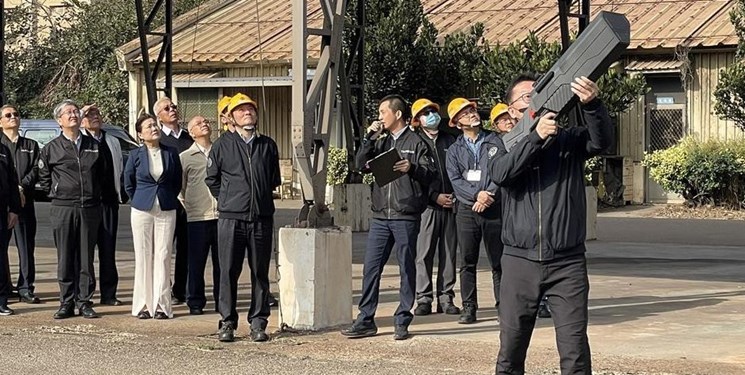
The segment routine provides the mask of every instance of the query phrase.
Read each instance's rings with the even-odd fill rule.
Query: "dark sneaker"
[[[250,334],[250,336],[253,342],[265,342],[269,340],[269,337],[265,331],[266,330],[260,329],[251,329]]]
[[[80,315],[87,319],[92,319],[99,318],[99,316],[92,307],[92,306],[88,304],[83,304],[79,309],[79,315]]]
[[[30,304],[38,304],[41,302],[39,298],[32,292],[28,291],[22,291],[24,292],[19,292],[19,302],[24,302]]]
[[[418,304],[414,312],[414,315],[418,316],[422,316],[429,315],[432,313],[432,308],[431,304],[427,303],[421,303],[419,304]]]
[[[12,315],[14,314],[14,310],[13,310],[6,305],[7,304],[4,304],[0,305],[0,316],[7,316]]]
[[[437,313],[444,313],[450,315],[457,315],[461,313],[461,310],[451,302],[447,302],[449,303],[442,304],[438,303],[437,308]]]
[[[356,322],[349,327],[341,330],[341,334],[347,337],[353,338],[357,338],[368,337],[373,336],[377,334],[377,328],[374,323],[362,322]]]
[[[218,340],[221,342],[233,342],[235,338],[234,335],[234,328],[232,322],[223,322],[223,323],[218,332]]]
[[[537,314],[538,318],[551,318],[551,312],[550,308],[546,302],[545,300],[542,300],[539,305],[538,311]]]
[[[476,322],[476,306],[472,305],[465,304],[462,311],[458,321],[459,324],[471,324]]]
[[[405,340],[411,337],[408,330],[408,326],[402,325],[396,325],[394,329],[394,340]]]

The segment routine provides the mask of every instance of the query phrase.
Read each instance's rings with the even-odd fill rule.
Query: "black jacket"
[[[380,137],[374,141],[364,140],[362,145],[356,156],[356,161],[359,169],[363,172],[370,172],[367,162],[391,148],[396,148],[403,157],[411,163],[409,172],[381,188],[377,183],[373,183],[371,206],[374,218],[408,220],[419,220],[422,212],[426,209],[428,197],[428,187],[437,173],[434,167],[434,161],[430,155],[429,147],[419,136],[407,127],[396,141],[391,134]]]
[[[499,148],[503,148],[503,143],[496,133],[481,129],[484,138],[479,150],[479,158],[478,162],[469,148],[465,135],[460,135],[450,149],[447,161],[447,173],[454,188],[457,201],[458,210],[471,210],[476,200],[479,192],[486,191],[493,193],[494,203],[480,215],[489,219],[497,219],[501,217],[500,190],[492,180],[488,165],[490,154],[495,154]],[[481,171],[480,181],[467,181],[467,171],[477,169]]]
[[[180,136],[177,138],[171,135],[167,135],[163,131],[159,142],[163,145],[177,150],[178,154],[179,154],[187,150],[194,143],[193,139],[185,129],[181,129]]]
[[[17,178],[25,193],[26,202],[28,203],[33,200],[34,192],[38,178],[38,171],[39,147],[37,142],[31,139],[19,136],[17,142],[13,143],[4,133],[0,133],[1,142],[10,150],[13,157],[14,166],[17,173]]]
[[[220,141],[213,144],[209,154],[206,183],[212,194],[218,201],[218,209],[220,218],[227,218],[248,221],[254,221],[260,218],[270,217],[275,213],[272,191],[281,184],[279,165],[278,149],[274,140],[267,136],[256,134],[250,145],[245,142],[238,133],[227,133],[220,137]]]
[[[18,187],[18,178],[15,170],[11,151],[4,145],[0,143],[0,215],[7,215],[6,209],[10,212],[17,214],[21,212],[20,195]],[[6,230],[6,228],[0,228],[0,230]]]
[[[423,130],[416,131],[427,145],[435,163],[434,168],[438,171],[429,185],[428,194],[428,207],[438,210],[445,209],[437,203],[437,199],[440,194],[453,194],[453,187],[446,171],[446,162],[449,149],[456,140],[454,136],[448,133],[440,131],[434,140],[429,137]]]
[[[42,148],[38,164],[39,170],[39,183],[42,190],[48,193],[53,205],[63,206],[92,207],[98,205],[103,201],[113,201],[117,199],[117,195],[113,179],[113,172],[104,152],[100,148],[100,144],[93,138],[80,133],[81,141],[79,152],[76,148],[75,144],[66,138],[62,134],[48,143]]]
[[[584,163],[588,158],[599,154],[610,146],[613,140],[613,128],[606,109],[598,99],[582,107],[586,127],[574,126],[561,130],[550,145],[544,149],[544,142],[534,131],[515,145],[508,154],[503,147],[490,161],[489,165],[493,180],[502,187],[503,223],[502,240],[505,245],[504,253],[538,261],[545,261],[583,253],[586,233],[586,208],[584,176]]]

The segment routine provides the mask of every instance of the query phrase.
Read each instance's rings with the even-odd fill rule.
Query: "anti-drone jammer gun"
[[[630,25],[625,16],[621,14],[602,11],[597,16],[562,55],[552,68],[535,83],[531,96],[531,103],[523,117],[509,133],[504,134],[503,141],[508,152],[518,142],[529,134],[537,125],[541,117],[548,112],[556,113],[558,118],[568,113],[576,104],[578,99],[571,90],[571,84],[576,77],[586,76],[593,81],[597,81],[621,55],[630,43]]]

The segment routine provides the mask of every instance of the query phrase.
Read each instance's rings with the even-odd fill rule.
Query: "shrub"
[[[650,169],[650,176],[666,190],[680,194],[691,204],[695,206],[704,205],[715,205],[733,208],[745,208],[745,140],[723,142],[714,140],[705,142],[698,141],[691,137],[687,137],[676,145],[665,150],[659,150],[645,156],[643,164]]]
[[[327,174],[326,181],[328,186],[335,186],[344,184],[349,182],[349,167],[347,161],[347,150],[342,148],[332,147],[331,146],[328,150]],[[363,183],[370,184],[374,181],[372,174],[368,173],[363,175]]]

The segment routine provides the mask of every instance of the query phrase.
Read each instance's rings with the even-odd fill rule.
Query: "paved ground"
[[[404,342],[393,342],[391,316],[396,307],[397,267],[391,262],[384,275],[378,324],[381,328],[378,337],[361,340],[345,340],[334,330],[311,334],[276,333],[270,343],[256,344],[244,339],[232,344],[219,344],[215,338],[218,315],[189,316],[185,306],[175,308],[176,319],[165,321],[139,321],[128,315],[130,307],[97,307],[103,317],[97,320],[71,319],[56,322],[50,317],[57,308],[56,257],[48,228],[47,205],[39,204],[40,223],[37,290],[45,303],[38,305],[12,304],[18,315],[0,318],[0,367],[11,373],[71,373],[153,374],[160,373],[351,374],[401,373],[412,374],[491,374],[498,347],[498,329],[493,308],[479,311],[479,323],[468,326],[455,324],[455,317],[440,315],[416,318],[411,328],[414,338]],[[587,244],[592,289],[590,335],[596,374],[745,374],[745,223],[730,221],[680,220],[635,218],[633,214],[602,213],[598,221],[598,240]],[[558,363],[550,320],[541,320],[535,332],[529,356],[530,374],[556,374]],[[129,232],[128,208],[123,207],[120,234],[120,298],[129,303],[131,297],[133,262]],[[365,233],[354,234],[354,294],[358,297]],[[280,202],[276,226],[290,223],[295,214],[294,203]],[[480,270],[480,300],[489,301],[488,270]],[[241,278],[241,317],[246,315],[248,278]],[[276,330],[278,310],[273,310],[269,329]],[[245,320],[237,333],[247,335]],[[11,248],[11,263],[16,264],[15,248]]]

